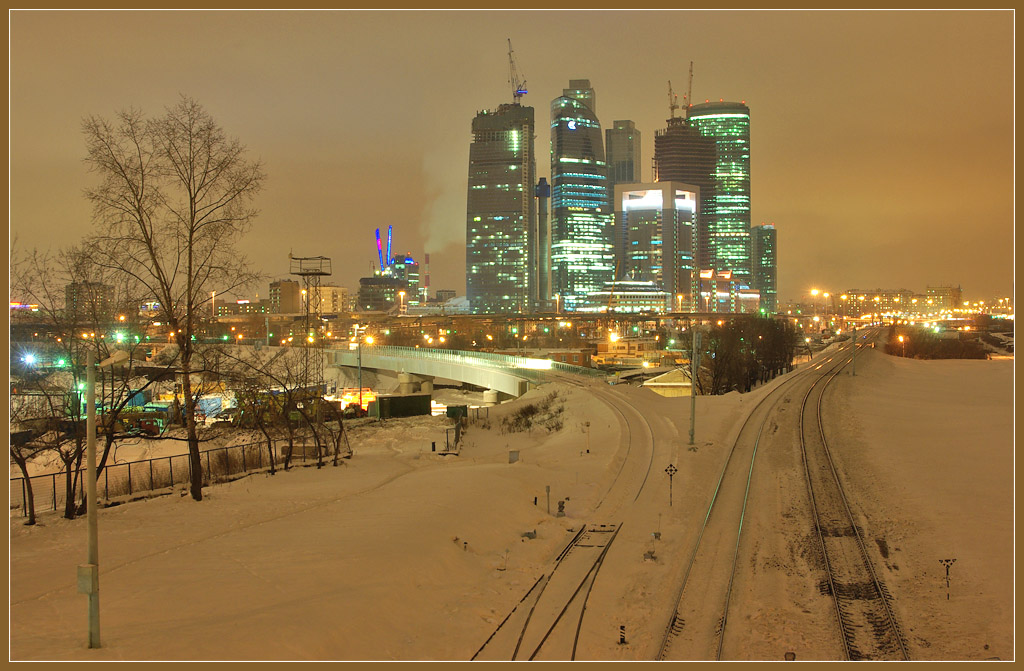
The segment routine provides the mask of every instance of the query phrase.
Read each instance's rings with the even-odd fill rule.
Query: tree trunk
[[[22,473],[25,490],[25,503],[28,519],[24,525],[33,525],[36,523],[34,503],[34,494],[30,477],[27,470],[27,464],[25,459],[15,458],[15,461]]]
[[[190,363],[191,353],[185,354],[186,350],[184,344],[179,343],[182,353],[183,392],[185,409],[185,424],[187,428],[187,435],[189,451],[189,460],[191,467],[190,491],[192,498],[196,501],[202,501],[202,489],[203,479],[201,458],[195,420],[195,400],[192,393]]]

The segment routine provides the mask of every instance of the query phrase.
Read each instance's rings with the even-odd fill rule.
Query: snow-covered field
[[[318,660],[468,660],[538,577],[593,507],[613,476],[620,424],[612,411],[584,389],[550,384],[517,401],[491,408],[490,429],[471,424],[460,456],[431,454],[430,441],[444,445],[445,418],[413,418],[352,428],[354,457],[340,466],[256,475],[205,489],[202,503],[176,494],[100,510],[100,588],[102,649],[86,649],[86,597],[76,592],[75,567],[86,559],[86,520],[67,521],[47,512],[33,528],[12,516],[10,556],[10,657],[15,660]],[[837,379],[831,420],[846,430],[834,450],[869,537],[882,540],[877,556],[916,659],[1013,659],[1013,360],[924,362],[888,357],[878,349],[857,356],[857,376]],[[729,621],[749,638],[747,659],[781,659],[782,651],[795,650],[800,660],[836,658],[795,625],[808,611],[829,613],[797,558],[782,555],[799,549],[800,524],[769,511],[792,511],[803,483],[764,477],[752,493],[767,502],[759,518],[760,542],[749,550],[760,568],[747,586],[743,624]],[[767,388],[750,393],[698,398],[698,452],[684,452],[673,508],[638,511],[655,520],[664,511],[666,532],[697,522],[706,510],[706,499],[683,483],[705,483],[720,472],[725,444],[738,418]],[[561,431],[500,434],[499,417],[554,390],[564,397]],[[630,397],[645,399],[685,438],[689,421],[689,398],[664,399],[645,389]],[[674,592],[664,559],[643,589],[652,594]],[[551,486],[551,505],[567,498],[565,518],[546,514],[545,486]],[[781,454],[761,465],[789,474],[793,457]],[[949,602],[939,559],[954,557]],[[758,594],[789,594],[788,602],[760,603]],[[650,611],[650,631],[664,628],[663,613]],[[615,658],[640,658],[639,648],[621,651]],[[623,552],[640,562],[643,545]],[[618,635],[616,622],[608,621],[609,640]],[[519,450],[519,461],[509,464],[508,451]],[[587,617],[607,616],[595,608]]]

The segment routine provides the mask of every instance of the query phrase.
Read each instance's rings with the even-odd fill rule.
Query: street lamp
[[[363,340],[359,338],[359,328],[357,324],[356,328],[357,350],[358,375],[359,395],[359,407],[362,411],[362,395],[361,366],[361,348]],[[368,335],[365,340],[368,345],[372,345],[374,341],[373,337]]]
[[[908,339],[901,335],[898,336],[898,341],[901,343],[902,347],[902,356],[905,357],[905,352],[906,340]]]
[[[405,309],[404,300],[406,293],[405,291],[400,291],[398,292],[400,299],[400,310],[399,314],[405,314]]]
[[[817,314],[816,309],[817,311],[816,302],[816,298],[819,293],[819,289],[812,289],[810,293],[811,293],[812,297],[812,313]]]

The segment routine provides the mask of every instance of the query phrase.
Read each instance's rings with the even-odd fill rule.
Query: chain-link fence
[[[97,491],[101,502],[139,493],[190,484],[191,478],[191,464],[188,453],[170,456],[108,465],[98,474]],[[235,474],[269,469],[272,457],[277,468],[282,468],[287,441],[280,440],[264,441],[200,451],[200,460],[204,486]],[[67,472],[58,472],[30,477],[36,511],[63,509],[67,498]],[[23,477],[10,478],[10,507],[12,511],[19,510],[22,516],[27,516],[27,486]],[[311,441],[297,441],[292,452],[292,461],[301,463],[316,458],[316,447]],[[77,497],[81,500],[84,496],[85,468],[72,473]],[[330,458],[325,449],[324,458]]]

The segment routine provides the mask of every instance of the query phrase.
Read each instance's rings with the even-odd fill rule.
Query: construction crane
[[[692,97],[693,67],[693,61],[691,61],[689,71],[689,80],[687,93],[684,99],[686,110],[692,105]]]
[[[680,108],[677,101],[678,97],[673,91],[671,82],[669,79],[668,84],[669,89],[668,93],[670,113],[670,118],[675,118],[675,111]]]
[[[508,38],[509,76],[509,83],[513,86],[514,90],[513,96],[514,102],[518,104],[521,97],[528,92],[525,87],[526,82],[525,79],[521,79],[514,58],[510,38]]]

